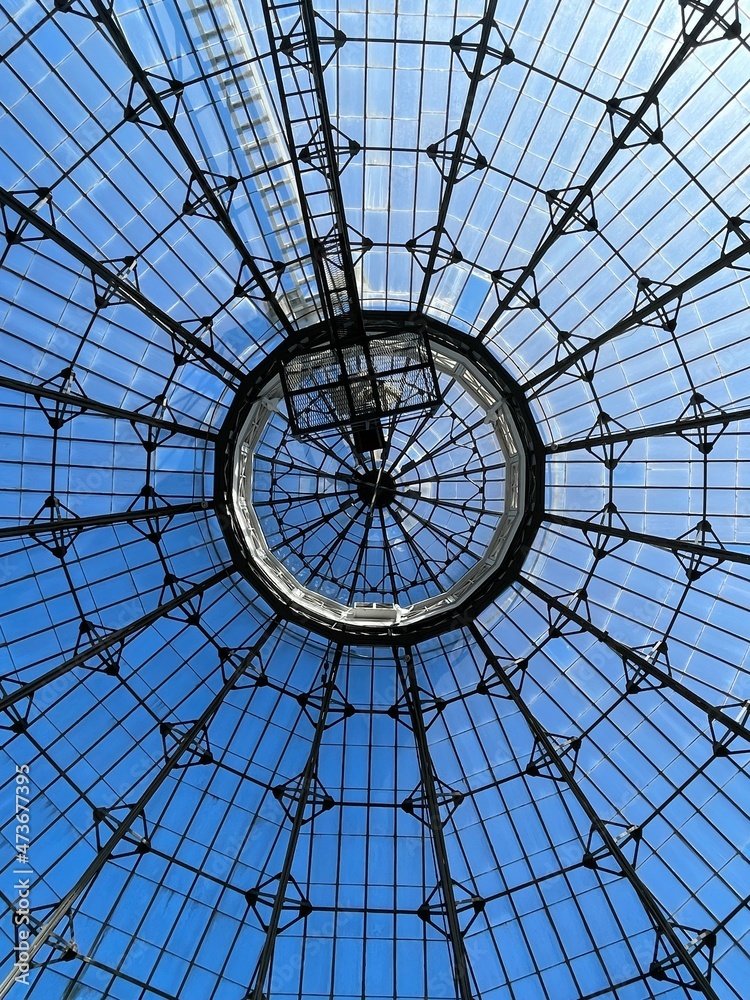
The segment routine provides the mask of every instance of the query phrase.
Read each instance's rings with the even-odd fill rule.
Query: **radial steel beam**
[[[586,618],[570,608],[557,598],[548,593],[526,576],[522,574],[519,579],[522,586],[541,600],[550,608],[564,615],[568,620],[577,625],[601,642],[619,657],[632,663],[653,678],[662,686],[670,689],[705,714],[710,719],[718,722],[734,734],[750,742],[750,729],[707,701],[675,679],[669,672],[662,669],[641,654],[596,626]]]
[[[156,775],[72,887],[44,920],[27,948],[29,964],[34,960],[50,936],[82,894],[89,889],[116,848],[179,763],[183,755],[190,750],[193,743],[209,724],[259,648],[263,646],[277,628],[278,618],[274,617],[265,627],[253,651],[242,660],[195,722],[191,723],[183,736],[175,745]],[[15,985],[19,967],[15,964],[0,986],[0,1000],[8,996]]]
[[[126,625],[109,633],[101,639],[90,644],[84,650],[36,678],[25,683],[0,699],[0,713],[55,680],[67,674],[76,667],[120,642],[124,642],[130,637],[191,600],[199,597],[212,587],[231,576],[235,570],[225,567],[191,587],[183,593],[167,601]]]
[[[339,645],[335,647],[322,697],[320,711],[316,724],[308,758],[301,777],[296,811],[294,815],[282,869],[278,877],[278,885],[267,927],[266,934],[254,972],[254,983],[246,996],[252,1000],[264,1000],[268,996],[265,987],[273,957],[284,905],[300,834],[304,823],[304,815],[313,781],[316,776],[321,745],[326,728],[327,718],[335,688],[343,647]]]
[[[687,553],[711,559],[726,560],[747,565],[750,564],[750,552],[744,552],[693,542],[682,538],[672,539],[648,533],[634,531],[628,528],[621,528],[615,525],[603,525],[580,518],[576,518],[548,511],[543,515],[543,519],[549,523],[606,536],[649,545],[676,553]]]
[[[472,993],[469,963],[463,934],[461,929],[439,803],[436,784],[437,777],[430,752],[412,653],[410,647],[405,647],[402,655],[394,648],[394,659],[403,691],[416,746],[420,778],[428,810],[429,824],[448,929],[448,938],[452,951],[454,983],[459,1000],[472,1000]]]
[[[25,394],[29,394],[55,402],[59,402],[97,414],[149,426],[163,430],[171,434],[179,434],[207,441],[215,442],[218,436],[216,432],[201,429],[175,423],[132,410],[128,410],[92,399],[90,397],[71,394],[48,385],[34,385],[22,380],[0,375],[0,387]]]
[[[234,224],[226,207],[176,125],[173,116],[168,112],[151,81],[136,57],[114,13],[113,4],[100,0],[90,0],[97,14],[95,21],[109,36],[114,46],[134,80],[140,87],[158,118],[162,129],[168,135],[214,213],[219,224],[234,246],[273,313],[272,318],[276,318],[290,336],[293,332],[293,327],[272,289]]]
[[[180,343],[190,347],[199,355],[210,372],[230,386],[243,378],[244,373],[213,348],[183,326],[143,295],[135,285],[125,280],[88,252],[35,211],[27,206],[7,190],[0,188],[0,205],[10,209],[26,223],[35,227],[43,236],[51,241],[116,292],[118,296],[136,307],[158,326]]]
[[[535,396],[544,391],[545,384],[553,380],[588,355],[622,334],[630,331],[650,317],[724,269],[730,267],[750,252],[750,240],[740,243],[731,250],[723,252],[712,262],[682,281],[670,286],[662,293],[646,300],[646,304],[628,314],[606,331],[570,353],[525,382],[523,386],[525,391],[536,390],[530,395]]]
[[[33,537],[37,535],[59,531],[70,531],[77,532],[85,529],[120,524],[130,524],[149,519],[170,518],[184,514],[205,512],[211,506],[205,501],[194,501],[182,503],[166,504],[148,508],[142,508],[85,516],[73,516],[48,520],[38,520],[10,526],[0,526],[0,540],[16,538]]]
[[[549,233],[542,240],[521,270],[520,274],[478,334],[478,339],[482,340],[488,336],[501,314],[505,311],[549,250],[564,232],[565,228],[592,193],[595,185],[640,125],[648,111],[657,100],[659,94],[680,68],[688,56],[697,45],[701,34],[712,21],[725,0],[712,0],[701,15],[690,32],[685,34],[675,53],[644,95],[642,101],[625,123],[622,130],[568,205],[560,214],[556,223],[552,223]]]
[[[489,0],[484,16],[481,33],[476,52],[476,59],[471,74],[455,146],[447,178],[444,184],[432,244],[430,248],[416,310],[417,315],[423,312],[429,288],[438,254],[452,195],[456,184],[461,163],[461,157],[469,132],[470,123],[479,84],[482,77],[482,70],[497,7],[497,0]]]
[[[547,732],[534,715],[508,677],[499,660],[481,632],[477,624],[473,623],[468,630],[505,688],[508,695],[525,721],[534,739],[554,765],[583,812],[606,846],[611,855],[632,887],[654,926],[671,945],[677,958],[692,979],[696,989],[708,1000],[720,1000],[706,976],[698,966],[693,955],[679,937],[656,897],[642,881],[617,840],[600,817],[576,780]]]
[[[634,440],[682,433],[691,430],[706,428],[719,423],[728,424],[750,419],[750,407],[736,410],[719,410],[698,416],[680,418],[676,420],[649,426],[620,430],[615,432],[557,443],[553,443],[547,446],[547,454],[553,457],[558,453],[609,445],[610,444],[630,442]]]

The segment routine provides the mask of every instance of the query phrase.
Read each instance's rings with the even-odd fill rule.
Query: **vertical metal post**
[[[497,0],[489,0],[484,16],[480,39],[477,46],[475,62],[472,71],[461,120],[456,138],[456,143],[438,211],[435,232],[425,268],[425,273],[416,309],[417,315],[423,312],[447,216],[461,161],[461,156],[469,131],[469,127],[477,91],[482,75],[482,70],[497,7]]]

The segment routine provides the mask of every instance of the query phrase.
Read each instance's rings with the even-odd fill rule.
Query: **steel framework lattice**
[[[340,3],[336,0],[5,0],[0,6],[0,709],[3,827],[0,999],[66,1000],[746,1000],[750,978],[750,539],[749,524],[750,8],[745,0],[499,3],[493,0]]]

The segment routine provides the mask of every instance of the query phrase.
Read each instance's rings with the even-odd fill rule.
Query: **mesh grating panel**
[[[439,402],[439,392],[430,347],[422,331],[411,330],[397,333],[377,336],[341,347],[317,349],[298,354],[283,366],[282,379],[291,424],[295,433],[302,434],[347,426],[382,417],[430,409]]]

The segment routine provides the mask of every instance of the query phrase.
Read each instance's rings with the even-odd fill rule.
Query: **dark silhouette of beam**
[[[296,806],[282,869],[277,880],[278,884],[265,936],[253,978],[254,984],[247,993],[248,1000],[261,1000],[268,996],[265,986],[274,953],[294,860],[300,835],[305,819],[305,812],[318,765],[319,755],[343,650],[341,646],[336,646],[327,672],[321,704],[307,761],[301,776],[298,794],[295,798]]]
[[[13,691],[0,699],[0,712],[29,696],[99,654],[104,653],[118,643],[124,642],[129,638],[194,598],[198,598],[209,589],[232,575],[233,569],[224,567],[182,593],[120,628],[107,633],[104,637],[91,643],[86,648],[40,676],[21,685]]]
[[[654,894],[640,879],[633,864],[629,861],[619,843],[599,816],[545,729],[536,718],[508,677],[499,659],[489,645],[477,624],[471,624],[468,630],[505,688],[508,695],[525,721],[537,745],[541,747],[601,839],[625,878],[630,884],[653,925],[674,950],[674,954],[694,984],[694,988],[708,1000],[720,1000],[706,976],[698,966],[693,955],[679,937],[673,925]]]
[[[565,232],[566,227],[592,194],[596,184],[642,123],[648,110],[657,102],[658,96],[682,65],[690,53],[695,49],[704,30],[714,19],[724,0],[711,0],[689,33],[684,34],[676,52],[643,96],[642,101],[625,123],[612,144],[567,206],[560,214],[520,272],[518,277],[487,321],[478,336],[481,341],[488,336],[498,319],[508,307],[549,250]]]
[[[90,271],[123,299],[138,308],[141,312],[178,342],[191,348],[209,371],[230,387],[243,378],[245,373],[199,337],[188,330],[144,295],[134,284],[127,281],[85,250],[76,242],[61,232],[58,228],[5,189],[0,188],[0,205],[10,209],[26,223],[34,227],[48,239]]]
[[[131,806],[125,816],[75,883],[38,927],[27,948],[29,965],[31,963],[83,893],[90,888],[116,848],[128,833],[133,825],[143,814],[147,806],[177,766],[185,753],[190,752],[194,742],[207,727],[259,648],[263,646],[278,626],[278,618],[274,617],[265,627],[253,651],[241,661],[194,723],[190,724],[135,804]],[[8,996],[15,985],[18,966],[14,966],[0,986],[0,1000]]]

